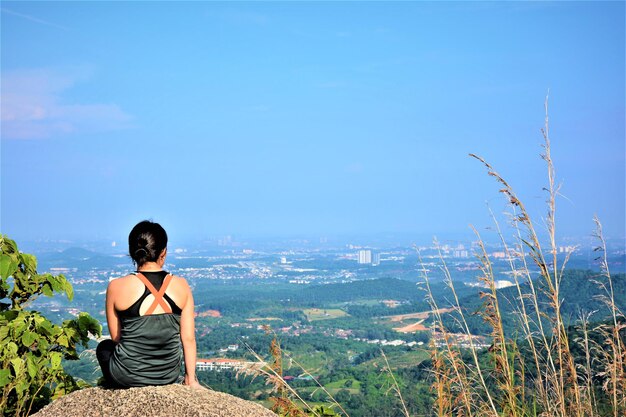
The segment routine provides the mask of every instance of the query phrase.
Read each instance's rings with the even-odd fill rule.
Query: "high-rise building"
[[[232,243],[232,237],[229,235],[222,238],[218,239],[218,246],[230,246]]]
[[[456,249],[455,251],[454,249],[453,256],[456,258],[467,258],[469,257],[469,253],[467,250],[461,249],[463,250]]]
[[[380,254],[378,253],[373,253],[372,256],[372,266],[378,266],[380,263]]]
[[[371,250],[359,250],[358,255],[358,263],[361,264],[371,264],[372,262],[372,255]]]

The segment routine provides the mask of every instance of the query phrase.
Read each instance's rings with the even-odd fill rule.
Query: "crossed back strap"
[[[171,307],[166,301],[163,297],[170,282],[172,278],[172,274],[168,274],[165,278],[159,290],[157,291],[153,284],[141,273],[137,272],[136,275],[144,284],[148,289],[154,297],[154,301],[148,309],[143,315],[151,315],[159,304],[166,313],[172,313]]]

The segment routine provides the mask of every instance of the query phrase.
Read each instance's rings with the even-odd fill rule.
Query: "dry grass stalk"
[[[545,110],[545,120],[542,132],[544,140],[544,152],[542,156],[546,163],[548,178],[548,197],[547,201],[548,211],[546,223],[550,242],[550,250],[552,257],[552,268],[554,288],[551,293],[552,306],[555,310],[556,330],[559,346],[557,350],[561,364],[560,371],[561,383],[566,385],[562,388],[567,396],[563,399],[573,405],[568,409],[569,415],[582,416],[581,412],[582,408],[576,368],[570,349],[565,327],[560,310],[561,306],[561,300],[559,296],[559,290],[564,268],[569,258],[566,258],[560,271],[558,267],[556,237],[556,196],[558,195],[560,186],[555,186],[555,170],[551,155],[551,150],[549,132],[548,98],[547,96],[544,104]]]
[[[472,415],[472,404],[470,392],[470,385],[465,373],[465,365],[460,358],[460,350],[452,343],[450,335],[443,323],[439,308],[431,290],[429,277],[419,250],[415,247],[421,268],[421,272],[426,286],[426,297],[434,317],[432,332],[431,357],[435,358],[439,369],[435,369],[435,384],[438,392],[449,393],[449,397],[441,400],[438,409],[440,417],[461,414]],[[438,330],[446,348],[439,352],[434,340]]]
[[[269,365],[263,360],[263,358],[248,345],[245,346],[257,361],[243,368],[237,372],[255,377],[260,376],[264,378],[267,385],[271,386],[273,391],[278,395],[270,398],[272,402],[272,410],[278,414],[287,417],[305,417],[306,415],[298,405],[291,399],[294,398],[316,417],[320,417],[308,403],[284,380],[282,372],[282,351],[278,342],[275,333],[270,346],[270,353],[272,360]],[[265,331],[270,332],[269,327]]]
[[[583,348],[585,355],[585,363],[579,365],[579,377],[584,388],[581,391],[584,408],[584,414],[590,416],[597,415],[597,404],[593,380],[594,376],[592,365],[592,355],[595,349],[595,343],[589,338],[589,321],[594,312],[586,314],[581,314],[579,321],[579,327],[582,333],[582,337],[575,341],[583,346]]]
[[[550,243],[551,265],[547,262],[537,233],[528,211],[511,186],[482,158],[473,154],[469,155],[483,163],[488,170],[488,174],[496,179],[503,187],[500,191],[507,199],[510,205],[520,212],[513,218],[518,228],[526,231],[526,238],[521,238],[522,242],[529,251],[528,254],[538,267],[546,285],[544,292],[554,313],[549,316],[537,311],[539,318],[538,323],[542,323],[541,316],[549,319],[552,325],[549,333],[542,332],[547,343],[547,334],[553,335],[556,339],[556,344],[544,343],[543,349],[547,349],[546,358],[553,363],[549,366],[545,381],[546,385],[547,402],[543,405],[547,408],[552,408],[552,404],[557,404],[559,416],[582,416],[581,411],[580,392],[576,368],[570,349],[565,326],[561,312],[560,286],[563,270],[558,268],[555,218],[558,189],[554,181],[554,168],[551,156],[547,107],[547,98],[545,106],[546,111],[545,124],[542,130],[544,141],[542,158],[546,162],[548,174],[547,200],[548,210],[546,224]],[[550,370],[556,370],[555,376]],[[534,292],[533,297],[538,296]]]
[[[490,415],[499,416],[498,411],[492,394],[487,385],[481,365],[478,356],[478,350],[474,343],[474,339],[468,324],[457,294],[450,271],[444,258],[438,243],[436,241],[436,245],[438,252],[442,271],[445,277],[445,281],[448,287],[451,291],[454,299],[453,307],[458,314],[458,322],[467,338],[469,345],[469,350],[471,354],[473,362],[473,368],[468,368],[470,380],[474,382],[470,387],[478,385],[479,389],[476,394],[478,401],[478,405],[481,410],[482,415]],[[481,403],[486,399],[486,404]],[[460,351],[457,357],[460,358]]]
[[[392,381],[391,388],[397,395],[401,404],[403,413],[405,417],[410,417],[410,415],[405,402],[402,396],[401,390],[397,381],[392,371],[385,353],[381,348],[380,352],[385,362],[385,369],[388,373]]]
[[[317,385],[320,390],[325,393],[330,403],[338,408],[342,412],[345,417],[350,417],[346,410],[342,407],[340,403],[338,403],[329,391],[307,370],[294,358],[285,352],[283,350],[282,354],[286,357],[293,363],[299,367],[305,375],[310,377]]]
[[[472,227],[478,239],[479,248],[481,252],[477,255],[481,263],[481,269],[482,275],[478,281],[482,281],[489,290],[489,292],[481,292],[480,295],[485,301],[481,314],[483,318],[491,327],[492,345],[490,349],[494,359],[495,365],[495,373],[497,384],[504,396],[500,405],[503,413],[512,417],[517,417],[519,413],[519,407],[517,401],[520,389],[515,383],[513,366],[510,362],[509,352],[502,322],[502,316],[499,305],[496,287],[496,278],[484,244],[478,231]]]
[[[532,355],[536,378],[534,385],[541,403],[548,403],[546,389],[543,376],[543,367],[544,358],[540,356],[538,349],[535,343],[535,334],[538,332],[532,329],[539,327],[538,331],[543,335],[544,345],[548,345],[541,323],[541,318],[536,293],[530,271],[526,262],[523,244],[519,244],[516,251],[510,248],[500,228],[499,222],[490,207],[489,211],[495,226],[497,234],[503,246],[518,296],[517,303],[512,303],[517,313],[518,321],[521,326],[524,339],[529,345],[530,351]],[[518,349],[517,353],[521,369],[519,375],[521,381],[519,391],[521,401],[525,401],[525,366],[523,357]],[[532,298],[537,322],[532,319],[526,307],[526,300]],[[530,294],[524,294],[517,275],[523,275],[531,291]],[[516,222],[512,222],[519,243],[520,232]],[[520,271],[514,261],[519,260],[522,266]],[[516,214],[514,206],[511,218],[515,220]]]
[[[566,417],[589,417],[597,415],[600,409],[598,402],[596,380],[604,380],[603,389],[610,399],[612,417],[626,415],[626,351],[625,342],[626,319],[615,303],[613,284],[608,268],[605,245],[601,235],[601,226],[596,218],[603,256],[601,260],[602,274],[601,286],[605,293],[602,299],[612,315],[612,323],[591,330],[604,336],[604,349],[591,339],[588,324],[588,316],[582,320],[582,336],[575,341],[570,340],[562,313],[561,284],[571,253],[567,253],[561,262],[557,256],[556,233],[556,199],[559,194],[551,152],[549,131],[548,102],[546,97],[542,158],[546,164],[548,177],[545,224],[548,238],[547,251],[543,248],[528,211],[509,183],[501,176],[481,157],[471,154],[487,168],[488,174],[501,185],[500,191],[507,199],[516,246],[513,250],[508,244],[492,212],[498,235],[507,255],[517,294],[511,302],[515,311],[524,344],[530,356],[531,369],[527,370],[525,360],[515,339],[507,339],[504,329],[495,275],[483,241],[477,231],[481,275],[479,279],[488,290],[481,294],[484,300],[481,315],[491,328],[492,345],[490,349],[494,362],[493,376],[497,389],[490,388],[485,382],[476,351],[448,269],[440,252],[440,259],[446,283],[453,295],[452,305],[458,312],[457,322],[470,342],[469,353],[473,356],[472,365],[461,363],[459,348],[450,343],[440,314],[433,313],[434,325],[444,334],[439,350],[436,343],[431,343],[434,381],[432,386],[437,395],[436,408],[438,416],[463,415],[484,416],[488,415]],[[434,312],[439,310],[432,293],[424,265],[420,257],[429,302]],[[573,341],[579,343],[585,355],[576,363],[570,345]],[[533,264],[538,268],[542,284],[537,286],[530,271]],[[457,403],[453,400],[458,391],[464,392]],[[602,372],[597,372],[597,360],[603,368]],[[525,277],[521,283],[518,276]]]
[[[452,379],[450,373],[451,372],[450,367],[446,366],[444,356],[437,348],[434,341],[434,337],[430,339],[430,352],[432,364],[431,374],[433,375],[434,381],[430,388],[435,392],[436,416],[439,417],[449,417],[453,416],[452,392]]]
[[[605,369],[601,376],[608,376],[603,387],[609,394],[613,411],[614,417],[626,415],[626,350],[622,336],[622,330],[626,330],[625,316],[615,303],[613,282],[609,268],[606,250],[606,244],[603,234],[602,225],[597,216],[593,216],[596,227],[594,235],[599,242],[599,246],[594,250],[602,254],[597,258],[600,262],[602,280],[597,280],[598,285],[604,290],[604,295],[600,298],[607,307],[611,313],[612,326],[601,324],[598,329],[605,339],[605,344],[609,349],[603,349],[604,358],[603,362]]]
[[[459,313],[458,321],[468,338],[473,361],[472,369],[462,360],[459,348],[454,343],[444,324],[439,308],[433,296],[427,272],[419,252],[417,256],[422,267],[422,276],[425,281],[427,292],[427,298],[432,310],[436,327],[441,333],[445,348],[442,358],[442,366],[449,366],[453,369],[450,373],[449,388],[453,395],[458,395],[457,400],[451,402],[455,415],[462,415],[471,416],[477,408],[483,409],[484,415],[490,415],[499,416],[491,394],[487,386],[478,358],[478,353],[458,298],[450,272],[439,248],[439,257],[441,262],[446,284],[454,296],[453,308]],[[488,406],[482,405],[485,399]],[[435,242],[438,249],[440,246]]]
[[[242,368],[239,372],[256,377],[261,376],[266,380],[266,384],[271,385],[273,390],[277,395],[269,398],[273,405],[271,410],[282,416],[289,417],[301,417],[308,416],[296,402],[301,403],[308,412],[317,417],[321,417],[315,409],[307,403],[297,391],[283,379],[283,357],[288,358],[291,363],[295,364],[302,370],[304,374],[310,377],[327,396],[332,406],[336,406],[343,414],[346,417],[350,417],[343,407],[334,398],[323,385],[320,384],[299,362],[282,350],[276,334],[272,331],[270,327],[266,325],[265,332],[274,335],[270,344],[270,356],[272,359],[268,365],[259,354],[246,344],[248,351],[255,357],[256,361]]]

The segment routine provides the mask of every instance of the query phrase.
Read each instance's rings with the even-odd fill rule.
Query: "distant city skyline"
[[[550,133],[558,183],[562,184],[556,218],[559,238],[589,236],[594,228],[592,218],[597,212],[609,237],[624,238],[626,225],[625,70],[625,4],[621,2],[191,2],[1,2],[1,175],[0,230],[16,240],[75,239],[116,239],[121,246],[132,226],[144,218],[160,222],[175,241],[232,235],[261,236],[403,235],[424,241],[428,236],[471,235],[469,223],[481,230],[492,226],[489,209],[498,215],[506,208],[497,184],[468,153],[483,155],[512,185],[531,211],[539,230],[545,217],[546,166],[540,158],[545,96],[549,93]]]

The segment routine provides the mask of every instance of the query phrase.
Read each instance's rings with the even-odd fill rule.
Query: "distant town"
[[[188,244],[171,243],[165,269],[186,278],[193,290],[196,311],[197,369],[199,379],[212,388],[257,401],[263,401],[271,392],[262,380],[252,378],[275,359],[268,349],[274,339],[281,345],[284,381],[316,398],[317,384],[322,383],[328,391],[351,400],[354,407],[369,400],[363,393],[374,388],[384,360],[397,372],[418,380],[422,377],[409,371],[430,358],[432,349],[452,345],[462,349],[486,350],[492,345],[491,334],[483,319],[474,313],[483,302],[481,294],[485,292],[481,256],[488,255],[494,273],[496,290],[506,292],[539,277],[532,261],[513,244],[502,245],[473,242],[450,241],[429,245],[345,243],[339,244],[328,239],[301,239],[284,242],[252,241],[226,236],[216,239]],[[110,281],[133,271],[134,267],[121,244],[110,242],[38,242],[26,244],[38,259],[38,271],[65,275],[74,286],[74,298],[71,302],[64,296],[40,297],[33,306],[57,323],[87,311],[103,325],[103,338],[109,337],[104,310],[106,288]],[[567,259],[571,277],[564,284],[563,290],[573,309],[594,308],[593,285],[585,290],[588,295],[579,300],[577,277],[591,277],[599,272],[598,254],[590,243],[566,241],[555,249],[559,262]],[[94,356],[95,339],[77,362],[65,361],[64,367],[73,375],[94,383],[100,374]],[[607,258],[614,275],[624,271],[625,247],[618,242],[607,247]],[[454,281],[461,308],[450,304],[450,280]],[[458,312],[465,309],[466,329],[459,329]],[[508,322],[514,322],[514,312],[504,304]],[[431,289],[428,298],[425,286],[427,280]],[[575,305],[584,300],[585,306]]]
[[[429,268],[443,259],[456,271],[469,271],[478,269],[478,242],[406,247],[378,248],[352,244],[331,248],[326,245],[315,246],[306,241],[309,247],[285,250],[258,249],[227,236],[211,242],[208,249],[200,247],[176,247],[170,250],[166,267],[172,272],[190,279],[231,280],[265,280],[304,285],[314,283],[350,282],[361,279],[369,279],[383,275],[400,274],[402,278],[418,280],[420,274],[415,272],[424,268],[428,272],[438,273]],[[49,250],[55,244],[51,242],[40,263],[48,272],[66,275],[75,285],[94,283],[103,284],[132,270],[132,263],[117,242],[111,242],[109,248],[100,243],[99,249],[106,249],[101,253],[78,246],[72,247],[70,242],[61,242],[57,247],[70,246],[66,249]],[[557,245],[558,256],[568,255],[572,268],[595,269],[599,266],[591,247],[584,244]],[[508,251],[497,245],[487,245],[488,254],[491,260],[504,266],[512,260],[520,258],[521,254],[510,245]],[[609,255],[616,259],[617,272],[625,270],[620,261],[626,252],[619,243],[610,250]],[[516,274],[509,268],[503,267],[501,271],[503,278]],[[416,256],[420,253],[421,264]],[[503,286],[507,280],[502,279]]]

